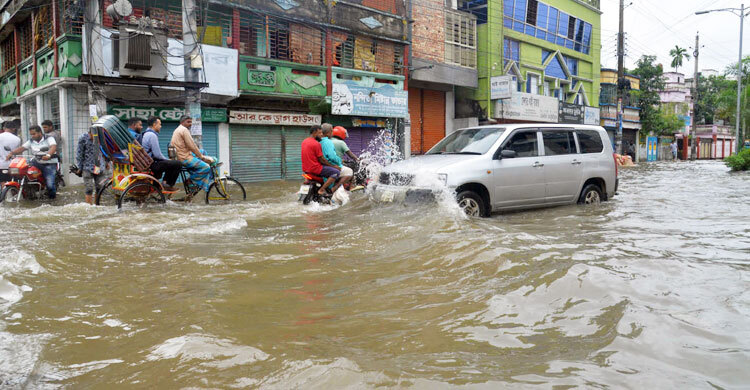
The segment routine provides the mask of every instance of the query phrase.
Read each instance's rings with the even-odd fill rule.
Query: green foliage
[[[673,49],[670,50],[669,54],[672,58],[671,67],[676,70],[683,65],[683,58],[689,60],[690,56],[687,52],[687,50],[676,45]]]
[[[657,63],[656,56],[651,56],[643,55],[637,62],[637,67],[631,73],[640,78],[640,91],[637,92],[640,110],[640,115],[642,126],[641,133],[645,135],[652,131],[655,133],[660,133],[660,128],[664,123],[658,108],[660,102],[659,91],[664,90],[665,84],[663,78],[663,69],[661,65]]]
[[[685,123],[683,119],[673,113],[668,113],[663,111],[659,111],[657,117],[656,115],[657,129],[653,132],[658,135],[671,135],[678,132],[685,127]]]
[[[698,123],[707,124],[713,124],[715,120],[722,120],[729,122],[732,117],[724,107],[727,103],[733,107],[735,103],[730,96],[729,103],[725,97],[721,97],[729,91],[736,91],[736,81],[728,80],[723,76],[710,76],[707,78],[703,76],[699,76],[698,91],[698,99],[695,106]]]
[[[743,149],[739,154],[727,157],[724,160],[727,166],[731,168],[731,170],[736,171],[743,171],[750,170],[750,149]]]

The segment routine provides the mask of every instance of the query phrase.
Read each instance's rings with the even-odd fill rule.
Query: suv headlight
[[[447,185],[447,181],[448,175],[444,173],[438,173],[437,176],[438,181],[442,184],[445,185]]]

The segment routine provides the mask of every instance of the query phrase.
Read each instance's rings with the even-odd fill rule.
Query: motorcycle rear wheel
[[[19,192],[19,188],[12,186],[5,186],[0,193],[0,202],[11,203],[15,203]]]

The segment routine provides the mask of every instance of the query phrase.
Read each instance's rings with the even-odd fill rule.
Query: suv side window
[[[538,150],[537,130],[531,131],[522,131],[515,133],[502,149],[505,150],[511,150],[515,151],[517,157],[534,157],[539,155]]]
[[[601,153],[603,150],[603,144],[600,136],[598,132],[594,130],[577,130],[576,133],[578,140],[580,149],[580,153]]]
[[[542,133],[545,152],[545,156],[563,155],[576,153],[576,146],[573,132],[568,130],[544,130]]]

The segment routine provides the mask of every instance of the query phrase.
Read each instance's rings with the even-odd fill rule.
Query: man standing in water
[[[321,146],[320,141],[323,135],[322,130],[320,125],[313,125],[310,130],[310,136],[305,139],[301,145],[301,152],[302,168],[303,172],[326,178],[328,178],[318,192],[318,195],[327,196],[325,189],[332,185],[338,178],[340,174],[340,169],[332,164],[324,157]],[[334,186],[333,191],[337,190],[340,184],[340,182]]]
[[[673,158],[673,160],[675,160],[677,159],[678,149],[677,141],[675,139],[671,144],[671,150]]]
[[[97,150],[98,145],[95,145],[93,141],[93,135],[96,129],[92,126],[87,133],[81,135],[78,140],[76,155],[76,162],[79,169],[79,173],[82,177],[84,182],[85,198],[87,204],[94,204],[94,194],[104,186],[109,176],[106,171],[107,164]]]

